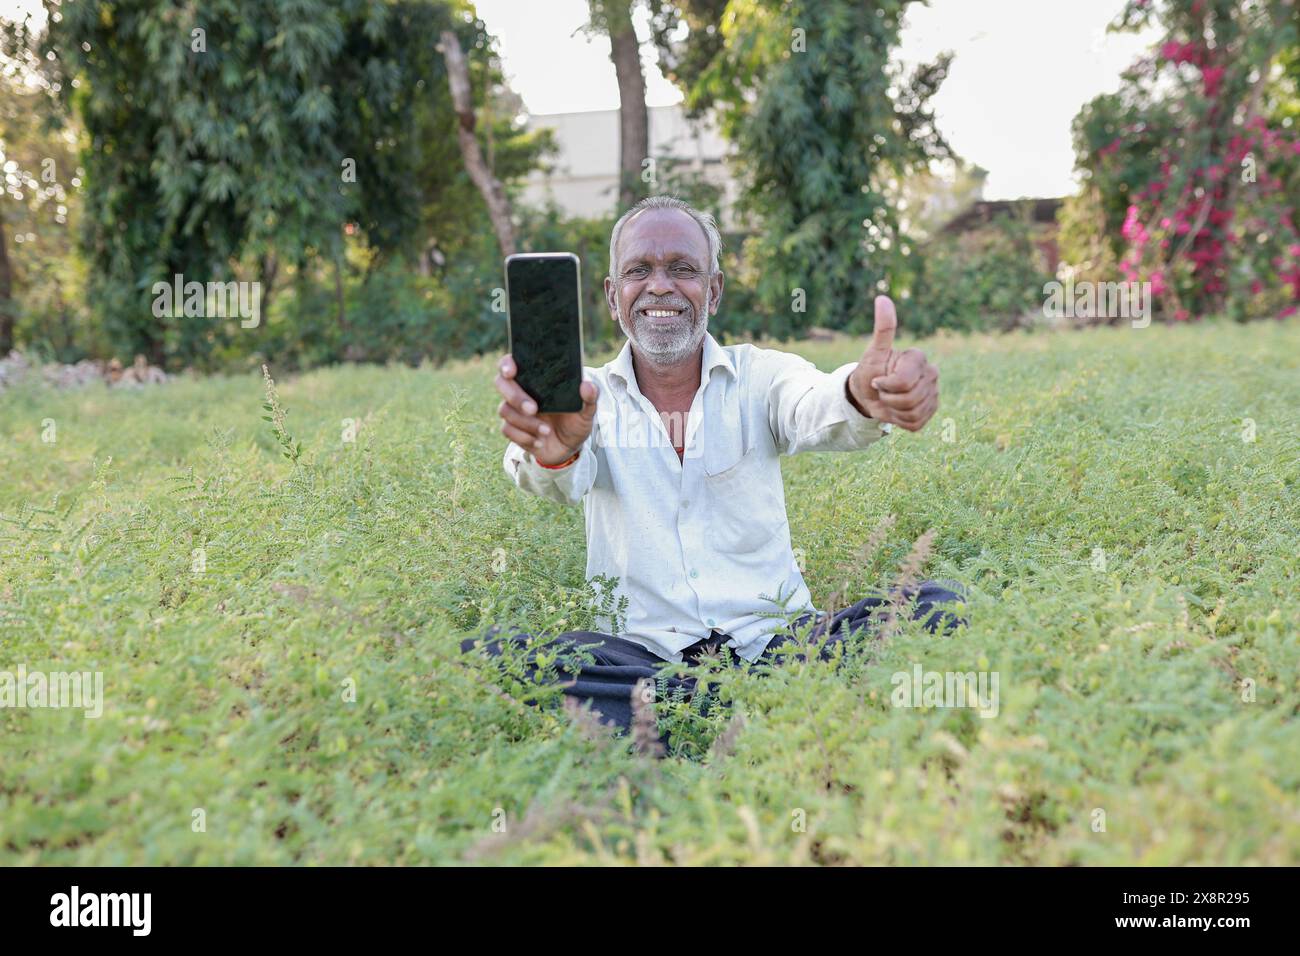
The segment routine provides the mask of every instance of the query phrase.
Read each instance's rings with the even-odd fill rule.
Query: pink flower
[[[1135,238],[1141,230],[1138,207],[1134,204],[1128,206],[1126,218],[1121,229],[1121,233],[1124,238],[1131,240]]]
[[[1225,71],[1224,67],[1208,67],[1203,70],[1203,75],[1204,91],[1207,96],[1216,96]]]

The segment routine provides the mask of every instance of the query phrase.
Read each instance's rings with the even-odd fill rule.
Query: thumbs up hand
[[[857,367],[850,375],[846,384],[850,399],[860,412],[876,420],[897,425],[909,431],[919,431],[930,420],[939,405],[938,371],[919,349],[910,349],[900,352],[894,350],[893,343],[897,322],[894,305],[888,296],[881,295],[876,298],[873,336]]]

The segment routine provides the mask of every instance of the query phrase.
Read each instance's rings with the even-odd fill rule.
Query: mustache
[[[684,299],[675,298],[663,299],[652,299],[643,297],[637,300],[632,307],[632,311],[643,311],[648,309],[667,308],[678,309],[685,313],[693,310],[691,304]]]

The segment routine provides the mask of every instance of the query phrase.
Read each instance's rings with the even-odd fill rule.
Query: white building
[[[525,182],[522,200],[529,205],[540,206],[551,200],[569,216],[598,217],[615,213],[618,199],[619,147],[619,111],[613,110],[530,115],[528,125],[553,129],[558,153],[549,160],[550,172],[534,171]],[[668,159],[689,162],[705,180],[723,188],[723,221],[728,223],[739,191],[725,161],[730,149],[711,121],[689,122],[680,106],[649,108],[649,138],[651,158],[661,163]]]

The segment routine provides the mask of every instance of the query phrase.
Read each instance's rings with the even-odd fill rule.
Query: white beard
[[[694,309],[690,310],[691,314],[683,313],[679,321],[669,325],[653,324],[645,320],[637,321],[636,312],[632,313],[632,327],[625,321],[620,302],[617,307],[617,316],[620,327],[637,348],[639,354],[655,365],[664,366],[674,365],[693,355],[698,349],[707,330],[708,307],[712,298],[707,294],[701,320],[694,321]]]

